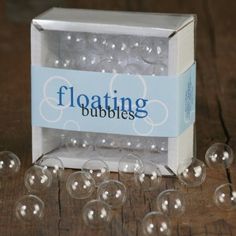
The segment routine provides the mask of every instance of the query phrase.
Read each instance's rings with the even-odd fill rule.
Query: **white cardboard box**
[[[69,9],[53,8],[33,19],[31,27],[31,60],[32,66],[45,66],[50,47],[54,47],[52,43],[48,42],[48,36],[43,32],[58,32],[62,31],[73,32],[84,32],[100,34],[119,35],[133,35],[145,37],[158,37],[168,39],[168,53],[167,57],[168,65],[168,69],[167,76],[176,76],[180,75],[190,68],[194,63],[194,39],[195,17],[191,15],[144,13],[135,13],[121,12]],[[33,124],[32,129],[32,139],[33,161],[35,161],[44,154],[50,152],[55,149],[54,154],[57,154],[63,161],[66,167],[75,168],[80,168],[84,161],[89,158],[89,155],[79,156],[67,155],[65,150],[59,149],[60,143],[60,135],[54,135],[64,133],[63,128],[59,130],[46,127],[40,127]],[[184,165],[190,161],[193,156],[193,149],[194,123],[192,122],[183,132],[176,137],[165,137],[168,144],[168,151],[164,154],[165,163],[160,163],[169,168],[175,173],[180,165]],[[106,160],[112,171],[117,171],[118,163],[120,157],[111,157]],[[172,174],[167,169],[161,167],[164,174]],[[191,115],[195,117],[195,109]],[[32,92],[32,98],[36,95]],[[166,93],[169,93],[167,88]]]

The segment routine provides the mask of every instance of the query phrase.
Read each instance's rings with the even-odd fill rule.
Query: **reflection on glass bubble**
[[[185,208],[186,202],[185,204],[185,199],[182,193],[176,190],[172,189],[168,189],[160,193],[158,197],[156,202],[157,204],[157,208],[164,214],[170,217],[178,217],[184,213],[185,212]]]
[[[73,173],[68,177],[66,184],[66,188],[71,197],[77,199],[85,199],[91,196],[95,189],[95,182],[91,175],[87,172],[82,171],[78,171]]]
[[[223,143],[216,143],[212,145],[211,145],[206,152],[205,157],[206,162],[209,167],[213,168],[217,168],[221,167],[226,168],[230,167],[233,162],[234,158],[233,150],[232,150],[230,146]]]
[[[90,159],[84,163],[82,167],[82,169],[84,172],[88,172],[93,178],[95,182],[96,187],[97,186],[101,183],[109,178],[110,174],[109,168],[108,166],[103,160],[99,159]]]
[[[143,164],[140,158],[137,154],[133,153],[129,153],[121,158],[119,162],[118,170],[119,172],[119,176],[122,181],[126,181],[131,180],[129,181],[134,181],[134,173],[138,173],[137,172],[142,170],[143,166]]]
[[[114,180],[107,180],[99,185],[97,193],[98,193],[98,198],[103,201],[107,203],[111,208],[118,208],[122,206],[126,200],[126,188],[124,184],[122,182]]]
[[[93,228],[104,228],[110,224],[112,217],[111,207],[110,209],[109,205],[104,202],[100,200],[91,200],[93,201],[89,201],[83,208],[83,219],[86,225]]]
[[[37,165],[35,165],[31,167],[25,172],[24,181],[25,185],[28,191],[34,193],[39,193],[48,189],[52,184],[52,175],[50,171],[49,170]]]
[[[171,235],[171,223],[167,216],[164,215],[160,212],[154,211],[147,214],[146,215],[143,219],[142,222],[142,230],[144,235],[147,236],[167,236]]]
[[[21,163],[19,158],[13,153],[9,151],[1,151],[0,154],[0,176],[3,177],[7,177],[12,176],[17,173],[20,169]]]
[[[205,164],[201,161],[197,159],[194,158],[190,164],[186,167],[179,167],[177,174],[179,180],[188,187],[195,187],[199,186],[205,181],[206,175],[206,168]]]
[[[234,210],[236,209],[236,187],[233,185],[229,183],[221,185],[218,187],[217,187],[214,193],[214,201],[217,206],[218,207],[223,210],[229,211]]]
[[[48,169],[51,173],[53,177],[58,178],[62,177],[64,171],[64,167],[63,163],[58,157],[51,155],[46,155],[42,157],[37,164],[43,167],[43,169]]]
[[[151,191],[159,188],[161,183],[162,177],[160,169],[158,167],[155,162],[144,160],[143,163],[143,168],[141,168],[138,172],[134,173],[135,181],[136,184],[141,190],[146,191]]]
[[[42,219],[44,214],[44,204],[42,200],[36,196],[34,195],[25,195],[16,202],[15,209],[15,213],[17,218],[22,221],[28,223],[36,222]]]

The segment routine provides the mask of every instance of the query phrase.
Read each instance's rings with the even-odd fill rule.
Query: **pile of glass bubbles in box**
[[[50,30],[48,33],[49,41],[53,41],[52,47],[49,46],[49,53],[46,57],[45,66],[68,69],[75,69],[83,71],[93,71],[107,73],[118,73],[142,75],[167,75],[168,57],[168,40],[164,38],[151,37],[128,35],[92,34],[94,33],[76,32],[54,32],[50,39]]]
[[[66,181],[65,187],[69,196],[75,200],[88,199],[82,210],[82,217],[84,222],[88,227],[97,228],[103,228],[110,224],[115,210],[121,208],[125,202],[128,196],[128,188],[126,187],[130,182],[141,191],[150,191],[157,190],[160,186],[162,179],[161,172],[156,163],[151,161],[147,161],[135,153],[130,152],[121,157],[118,166],[119,176],[119,180],[111,179],[109,167],[105,161],[99,158],[95,158],[85,161],[81,169],[70,174]],[[57,157],[53,155],[44,155],[37,161],[25,172],[24,181],[28,194],[20,198],[15,205],[15,213],[17,218],[23,222],[36,222],[44,217],[44,210],[45,206],[44,201],[36,195],[51,188],[53,181],[58,181],[64,176],[64,166],[62,161]],[[184,214],[186,207],[185,195],[180,190],[174,189],[166,189],[156,196],[156,211],[152,211],[145,215],[142,221],[142,231],[144,235],[171,235],[171,223],[173,219]],[[233,161],[233,152],[230,146],[222,143],[215,143],[206,151],[205,160],[209,168],[229,168]],[[179,169],[177,175],[179,181],[187,187],[194,187],[199,186],[205,181],[206,175],[206,166],[201,160],[193,159],[187,167]],[[214,204],[221,209],[229,211],[236,210],[236,187],[230,183],[222,183],[213,193]],[[19,172],[21,163],[19,158],[13,153],[8,151],[2,151],[0,154],[0,175],[9,177],[15,175]],[[91,195],[95,197],[91,201]]]

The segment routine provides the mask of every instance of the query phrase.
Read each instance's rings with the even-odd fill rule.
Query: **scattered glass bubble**
[[[66,182],[66,188],[71,197],[77,199],[85,199],[91,196],[95,189],[95,182],[91,175],[87,172],[82,171],[78,171],[69,175],[69,176]]]
[[[36,222],[37,222],[43,218],[44,214],[44,202],[38,197],[34,195],[26,195],[22,197],[16,202],[15,209],[15,213],[17,218],[22,221],[27,223]]]
[[[9,151],[1,151],[0,154],[0,176],[3,177],[7,177],[15,175],[18,171],[19,172],[21,164],[20,160],[17,155]]]
[[[83,208],[83,219],[86,225],[93,228],[104,228],[107,226],[108,226],[112,219],[112,214],[110,206],[104,202],[100,200],[90,200]]]
[[[174,217],[173,218],[181,216],[185,211],[186,202],[183,194],[177,190],[172,189],[168,189],[160,193],[157,198],[157,202],[156,200],[158,210],[159,210],[164,214],[170,217]]]
[[[206,152],[205,157],[206,162],[209,167],[212,168],[217,168],[221,167],[225,168],[229,168],[233,162],[234,158],[233,150],[232,149],[229,145],[222,143],[216,143],[212,145],[211,145]]]
[[[177,176],[180,181],[188,187],[195,187],[199,186],[205,181],[206,177],[206,168],[205,164],[201,161],[195,158],[193,158],[192,161],[187,167],[182,166],[181,165],[177,171]]]
[[[51,187],[52,183],[52,176],[51,172],[47,169],[46,169],[41,166],[35,165],[31,167],[25,172],[24,181],[25,185],[28,191],[32,193],[39,193],[46,190]]]
[[[58,157],[51,155],[46,155],[42,157],[37,164],[43,167],[43,169],[48,169],[51,173],[54,178],[61,178],[64,172],[64,165],[62,161]]]
[[[161,212],[154,211],[145,215],[145,216],[142,221],[142,230],[144,235],[147,236],[170,236],[171,234],[171,223],[168,217],[162,214]]]
[[[229,211],[234,210],[236,209],[236,188],[233,184],[228,183],[221,185],[215,189],[214,196],[213,198],[216,205],[218,207],[223,210]]]
[[[108,179],[109,179],[110,173],[108,165],[102,160],[100,159],[90,159],[84,163],[82,167],[82,169],[84,172],[88,172],[91,175],[95,182],[95,185],[98,186],[104,181]]]
[[[97,193],[99,199],[105,202],[112,208],[118,208],[122,206],[126,200],[126,189],[125,185],[121,182],[116,180],[107,180],[99,185]]]
[[[127,182],[128,180],[133,182],[134,180],[134,173],[135,173],[142,170],[143,166],[143,164],[140,158],[137,154],[133,153],[129,153],[121,158],[119,162],[118,170],[119,172],[119,176],[122,181],[126,181]]]
[[[156,164],[155,162],[144,160],[143,163],[143,168],[142,168],[137,172],[134,173],[135,182],[136,184],[141,190],[146,191],[151,191],[159,188],[161,183],[162,177],[161,171],[160,170]]]
[[[143,69],[142,65],[138,64],[127,64],[124,69],[124,73],[127,73],[129,75],[142,75],[143,73],[144,67]]]

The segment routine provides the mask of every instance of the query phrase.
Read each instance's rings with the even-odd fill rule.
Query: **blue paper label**
[[[32,66],[32,126],[79,131],[109,133],[129,135],[154,136],[165,137],[175,137],[180,134],[195,121],[195,90],[196,86],[195,69],[194,63],[187,71],[179,76],[149,76],[137,75],[117,74],[60,69]]]

